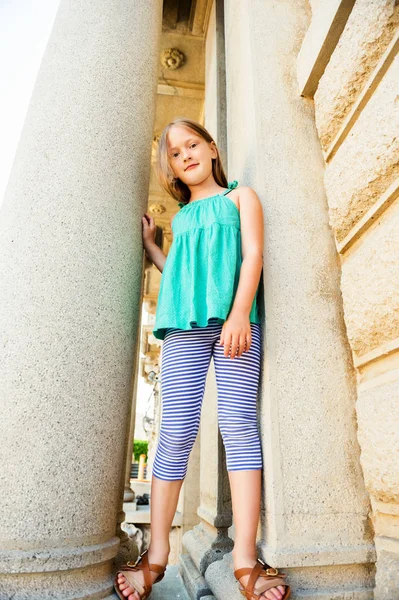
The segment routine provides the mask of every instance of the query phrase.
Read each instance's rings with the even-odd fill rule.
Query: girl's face
[[[169,130],[167,137],[168,159],[175,176],[188,186],[197,184],[209,177],[212,172],[212,158],[217,158],[217,150],[214,142],[209,143],[201,136],[194,131],[184,126],[176,125]]]

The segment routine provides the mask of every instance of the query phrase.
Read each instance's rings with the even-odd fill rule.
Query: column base
[[[373,600],[374,570],[374,563],[369,565],[337,565],[313,566],[289,568],[281,568],[287,575],[287,581],[291,587],[293,596],[302,600],[342,600],[346,599],[355,600]],[[211,564],[206,571],[204,577],[216,600],[221,600],[238,597],[238,583],[234,576],[233,559],[231,553],[224,555],[222,560]]]
[[[47,573],[0,575],[0,598],[4,599],[23,600],[66,600],[116,600],[117,596],[114,592],[112,566],[111,562],[93,566],[82,569],[70,571],[56,571]]]
[[[347,599],[354,600],[373,600],[374,572],[375,568],[373,563],[369,565],[334,565],[298,567],[280,569],[287,573],[287,578],[294,597],[303,600],[343,600]],[[236,597],[239,584],[234,576],[233,556],[229,553],[224,555],[223,560],[212,563],[205,572],[204,578],[216,600],[224,600]]]
[[[374,600],[393,600],[399,597],[399,540],[381,536],[376,536],[375,540],[378,556],[377,564],[376,585],[374,591]]]
[[[52,600],[56,598],[60,600],[98,600],[106,598],[113,599],[113,573],[115,569],[113,561],[120,546],[120,539],[116,535],[105,542],[89,546],[60,547],[35,550],[5,550],[0,552],[0,598],[13,598],[13,600]]]
[[[182,539],[182,543],[183,551],[180,557],[179,570],[185,584],[188,593],[192,599],[203,598],[208,595],[212,596],[212,592],[204,578],[204,574],[211,563],[220,561],[227,552],[231,552],[234,544],[232,540],[227,536],[227,528],[218,529],[211,526],[207,523],[202,522],[184,535]]]
[[[188,554],[181,554],[179,558],[179,572],[182,578],[186,590],[191,600],[196,600],[198,599],[209,598],[211,594],[211,590],[205,580],[200,573]]]

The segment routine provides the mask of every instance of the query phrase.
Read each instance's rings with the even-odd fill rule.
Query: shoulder
[[[238,206],[240,210],[243,209],[249,209],[253,208],[257,206],[261,206],[260,200],[255,190],[249,186],[239,186],[233,191],[236,192],[236,198],[238,202]]]
[[[248,186],[237,186],[239,187],[235,188],[239,195],[243,197],[258,197],[257,194],[254,189]]]

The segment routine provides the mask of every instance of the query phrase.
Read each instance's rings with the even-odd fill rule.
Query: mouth
[[[198,167],[198,163],[190,165],[185,169],[185,171],[196,167],[197,165]]]

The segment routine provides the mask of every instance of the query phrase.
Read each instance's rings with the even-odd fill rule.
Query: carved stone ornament
[[[149,206],[149,212],[155,214],[159,215],[164,213],[166,211],[166,207],[163,205],[158,203],[154,203]]]
[[[184,64],[185,60],[185,56],[181,51],[176,48],[168,48],[163,51],[161,58],[161,62],[164,67],[170,70],[176,70]]]
[[[156,133],[158,134],[154,134],[152,142],[151,153],[151,162],[154,163],[155,161],[158,147],[160,138],[161,137],[161,133]]]

